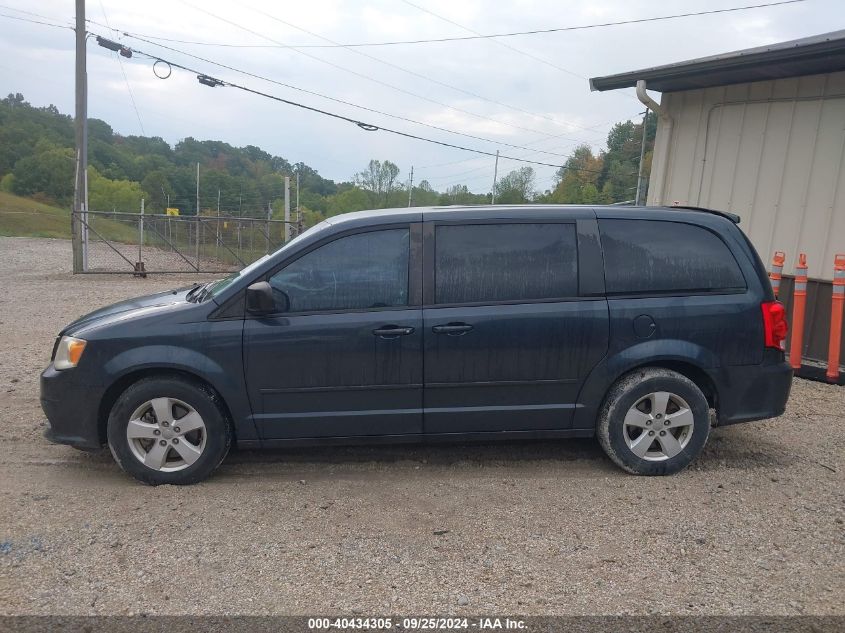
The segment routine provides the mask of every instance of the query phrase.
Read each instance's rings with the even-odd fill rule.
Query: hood
[[[130,312],[145,312],[150,308],[157,308],[186,303],[186,295],[195,285],[175,290],[134,298],[116,303],[99,309],[83,316],[70,323],[60,332],[60,336],[113,320],[116,315],[126,318],[131,316]]]

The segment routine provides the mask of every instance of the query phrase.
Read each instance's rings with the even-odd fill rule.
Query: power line
[[[41,25],[53,27],[58,28],[65,28],[73,30],[73,27],[66,25],[43,22],[43,21],[22,17],[5,14],[0,13],[0,17],[31,23]]]
[[[477,93],[448,83],[369,54],[351,47],[342,46],[335,41],[289,22],[260,9],[247,5],[252,10],[266,17],[320,39],[341,47],[351,52],[411,75],[469,96],[537,118],[543,119],[565,127],[584,127],[565,121],[560,121],[551,116],[537,113],[494,99],[481,95]]]
[[[132,105],[134,110],[143,136],[146,136],[145,130],[143,124],[136,101],[127,76],[120,55],[118,55],[117,59],[130,99]],[[107,26],[110,28],[108,19],[102,0],[99,0],[100,7]]]
[[[347,68],[285,44],[265,35],[191,3],[186,0],[182,0],[183,4],[216,19],[266,40],[280,45],[299,54],[348,73],[399,92],[473,117],[490,121],[502,125],[516,129],[546,136],[553,136],[550,133],[509,123],[495,118],[463,109],[399,87],[363,73]]]
[[[557,65],[545,59],[512,46],[504,42],[499,41],[496,39],[486,38],[480,33],[472,29],[407,0],[401,0],[406,4],[430,15],[464,30],[474,34],[477,39],[487,39],[494,43],[549,66],[567,74],[583,79],[587,79],[584,76]]]
[[[496,153],[437,140],[398,130],[375,125],[339,114],[290,100],[239,84],[212,77],[190,67],[135,49],[130,49],[135,53],[196,75],[200,83],[212,87],[232,87],[259,96],[339,120],[351,123],[366,131],[374,132],[379,130],[402,137],[487,156],[495,156]],[[502,158],[532,164],[558,168],[562,165],[501,155]],[[579,171],[600,173],[595,170],[578,169]]]
[[[459,160],[420,166],[415,169],[421,170],[455,165],[480,159],[476,158],[466,158]],[[591,145],[600,141],[606,140],[606,137],[597,137],[599,138],[585,139],[578,143],[582,145],[584,144]],[[610,123],[616,123],[617,119],[613,121],[605,122],[601,123],[586,129],[594,129]],[[548,139],[542,139],[529,143],[529,145],[533,145],[554,140],[550,138]],[[523,149],[529,149],[533,154],[544,151],[537,148],[532,148],[524,147]]]
[[[30,16],[36,17],[57,22],[61,19],[29,11],[8,5],[0,4],[0,9],[5,9]]]
[[[478,158],[468,158],[460,160],[418,167],[418,169],[427,169],[447,166],[474,161],[483,160]],[[429,176],[426,179],[441,180],[457,176],[466,173],[470,173],[490,166],[486,165],[481,167],[456,174],[448,174]],[[524,148],[530,149],[529,153],[521,156],[521,158],[527,158],[543,151],[536,148]],[[601,140],[606,140],[606,136],[601,138],[590,139],[582,141],[582,145],[590,145]],[[531,144],[546,142],[551,139],[542,139]],[[592,127],[594,128],[606,124],[602,123]],[[617,123],[617,121],[612,121],[608,123]],[[570,158],[571,154],[566,157]]]
[[[313,44],[289,45],[296,48],[328,48],[373,47],[466,41],[552,33],[593,29],[624,25],[644,23],[741,11],[792,4],[807,1],[805,0],[782,0],[784,1],[719,9],[617,21],[593,24],[490,34],[479,34],[471,36],[465,36],[410,40],[325,44]],[[151,39],[176,43],[205,46],[236,48],[287,48],[287,45],[238,44],[178,39],[153,36],[145,36]]]
[[[154,42],[128,32],[121,32],[127,37],[150,44],[211,65],[300,92],[376,114],[437,130],[443,132],[515,149],[532,149],[525,146],[492,139],[443,127],[387,112],[306,89],[203,57],[196,55],[165,45]],[[567,155],[554,152],[537,150],[542,153],[553,156],[566,157]],[[545,140],[550,140],[556,138],[564,138],[563,135],[549,135]],[[573,143],[583,143],[579,139]],[[97,24],[92,19],[88,21]],[[117,28],[112,31],[120,32]]]

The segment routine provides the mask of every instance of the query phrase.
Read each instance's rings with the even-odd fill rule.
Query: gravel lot
[[[364,614],[477,613],[548,614],[845,614],[845,389],[796,380],[787,414],[780,419],[715,430],[704,454],[690,470],[671,478],[637,478],[618,471],[591,440],[466,446],[318,448],[232,454],[212,480],[193,487],[143,487],[120,472],[107,452],[91,455],[48,443],[42,437],[44,418],[38,399],[38,374],[48,362],[54,335],[67,321],[102,304],[195,281],[196,277],[71,276],[69,241],[0,237],[0,337],[7,354],[0,365],[0,614],[194,614],[205,613]]]

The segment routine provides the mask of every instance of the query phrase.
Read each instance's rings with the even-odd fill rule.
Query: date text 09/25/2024
[[[308,630],[389,630],[395,628],[400,628],[404,630],[467,630],[471,629],[484,630],[525,630],[525,622],[519,619],[488,617],[473,619],[462,617],[409,617],[398,619],[387,617],[354,617],[346,618],[308,618]]]

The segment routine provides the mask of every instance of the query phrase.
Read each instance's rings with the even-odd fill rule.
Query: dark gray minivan
[[[786,329],[783,306],[776,302],[762,262],[732,215],[714,211],[673,208],[538,206],[482,206],[402,209],[349,213],[322,222],[274,253],[220,281],[114,304],[76,320],[61,331],[41,381],[41,403],[50,423],[48,439],[88,450],[107,444],[121,468],[145,483],[189,484],[205,478],[220,464],[233,444],[250,448],[302,443],[596,437],[611,459],[629,473],[666,475],[684,468],[702,451],[713,423],[723,425],[774,417],[784,412],[793,374],[781,351]]]

